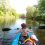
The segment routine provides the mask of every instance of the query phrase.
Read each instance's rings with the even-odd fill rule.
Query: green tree
[[[27,7],[27,8],[26,12],[27,10],[26,17],[27,15],[26,22],[29,24],[33,22],[34,23],[35,23],[35,18],[39,15],[38,8],[34,7]],[[31,21],[32,19],[32,22]],[[35,25],[36,24],[34,24],[34,25]]]
[[[13,25],[11,24],[15,23],[17,15],[16,11],[9,6],[8,4],[8,0],[0,0],[0,27],[1,27],[4,28],[2,27]]]
[[[20,18],[25,19],[26,18],[25,14],[20,14]]]
[[[39,10],[39,16],[36,17],[36,19],[39,23],[40,25],[41,23],[45,25],[44,22],[45,24],[45,0],[39,0],[38,8]],[[44,37],[45,33],[45,29],[39,29],[35,31],[36,34],[38,38],[41,43],[40,45],[45,45],[45,35]]]
[[[38,6],[40,14],[41,14],[45,13],[45,0],[39,0],[39,2]]]
[[[6,13],[8,10],[8,0],[0,0],[0,11],[4,12],[3,13],[3,14],[7,14]]]
[[[45,17],[44,19],[45,15],[45,0],[39,0],[38,8],[39,12],[39,16],[36,17],[36,18],[40,23],[41,25],[41,22],[45,23]],[[39,19],[39,17],[40,17],[40,18]]]

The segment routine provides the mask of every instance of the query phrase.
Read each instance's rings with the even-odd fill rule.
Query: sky
[[[9,0],[9,5],[16,10],[17,13],[22,13],[20,14],[24,13],[25,15],[26,11],[26,7],[29,6],[37,5],[38,3],[38,1],[36,0]]]

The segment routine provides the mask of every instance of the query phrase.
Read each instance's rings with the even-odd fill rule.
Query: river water
[[[25,19],[17,19],[16,23],[13,25],[10,26],[11,30],[7,32],[5,32],[5,35],[4,32],[0,32],[0,45],[2,45],[2,42],[3,42],[3,38],[5,38],[5,40],[4,41],[8,42],[4,44],[3,45],[11,45],[11,43],[15,37],[16,34],[15,34],[17,28],[21,28],[21,25],[22,23],[26,23],[26,20]],[[7,41],[6,41],[7,40]]]
[[[26,20],[25,19],[17,19],[16,23],[14,25],[10,26],[11,30],[8,32],[8,35],[12,35],[11,37],[16,37],[14,36],[17,29],[17,28],[21,28],[21,25],[22,23],[26,23]],[[10,37],[10,36],[9,36]]]
[[[11,29],[21,28],[21,24],[24,23],[26,23],[26,20],[24,19],[17,19],[16,23],[15,24],[11,26]]]
[[[15,33],[17,29],[17,28],[21,28],[21,24],[24,23],[26,23],[26,20],[24,19],[17,19],[15,24],[14,24],[10,26],[11,30],[7,32],[6,31],[4,35],[4,32],[0,32],[0,43],[1,41],[0,45],[2,45],[2,42],[4,40],[1,38],[5,38],[4,42],[5,41],[8,43],[3,44],[4,45],[11,45],[12,42],[15,38],[16,34]]]

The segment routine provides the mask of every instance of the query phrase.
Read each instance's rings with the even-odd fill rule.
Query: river
[[[17,19],[16,23],[15,24],[11,26],[11,29],[21,28],[21,24],[24,23],[26,23],[26,20],[24,19]]]
[[[8,32],[8,35],[11,35],[11,37],[16,37],[14,36],[17,29],[17,28],[21,28],[21,25],[22,23],[26,23],[26,20],[25,19],[17,19],[16,23],[13,25],[10,26],[11,30]],[[10,37],[10,36],[9,37]]]
[[[5,35],[4,32],[0,32],[0,45],[2,45],[3,38],[5,38],[5,40],[4,41],[6,41],[7,43],[3,44],[3,45],[11,45],[11,42],[13,41],[14,38],[15,38],[15,35],[17,35],[15,34],[17,28],[21,28],[21,25],[22,23],[26,23],[26,20],[25,19],[18,19],[16,20],[16,23],[10,26],[9,28],[11,28],[11,30],[7,32],[5,32]],[[4,36],[4,37],[3,36]],[[6,41],[7,40],[7,41]]]
[[[3,40],[2,41],[3,35],[5,39],[4,41],[6,41],[8,43],[3,44],[4,45],[11,45],[12,42],[15,38],[16,34],[15,33],[17,29],[17,28],[21,28],[21,24],[24,23],[26,23],[26,20],[24,19],[17,19],[15,24],[14,24],[10,26],[11,30],[7,32],[5,32],[5,35],[2,31],[0,34],[0,43],[1,41],[0,45],[2,45],[2,42]]]

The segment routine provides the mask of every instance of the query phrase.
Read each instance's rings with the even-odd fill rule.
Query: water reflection
[[[7,32],[3,33],[5,32],[0,32],[0,39],[1,37],[2,39],[0,41],[2,40],[3,41],[5,41],[6,40],[7,43],[4,44],[7,45],[8,42],[10,44],[11,45],[12,40],[14,39],[16,34],[15,33],[17,28],[21,28],[21,23],[25,23],[26,22],[25,19],[18,19],[15,24],[10,26],[11,30]],[[6,39],[4,40],[3,40],[3,39],[4,38]],[[1,43],[0,44],[1,45]]]
[[[15,16],[0,16],[0,29],[3,28],[8,27],[14,23],[15,23],[16,19]]]
[[[17,19],[16,23],[14,25],[10,26],[11,29],[8,33],[8,38],[12,37],[13,39],[15,37],[15,33],[17,29],[17,28],[21,28],[21,24],[24,23],[26,23],[26,20],[24,19]]]
[[[15,33],[17,28],[21,28],[21,23],[25,23],[26,22],[25,19],[17,19],[16,23],[14,25],[8,26],[12,29],[10,31],[6,32],[6,37],[8,38],[12,37],[11,38],[15,37]],[[3,36],[3,32],[1,31],[0,31],[0,36],[1,34],[0,38],[4,37]],[[0,28],[0,30],[1,30],[1,29]]]
[[[10,27],[13,29],[20,28],[21,28],[21,24],[24,23],[26,23],[26,20],[24,19],[17,19],[16,23]]]

